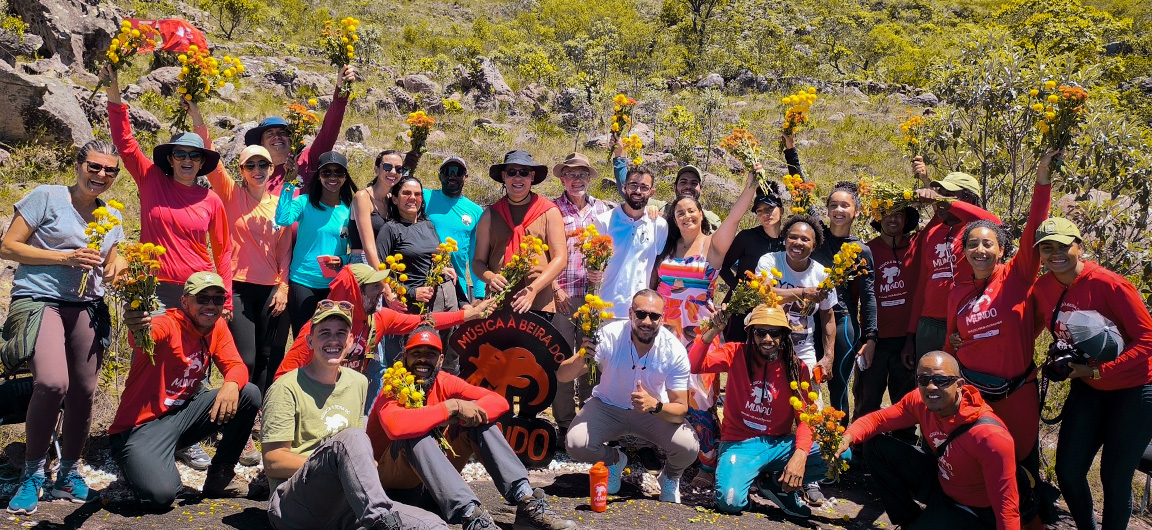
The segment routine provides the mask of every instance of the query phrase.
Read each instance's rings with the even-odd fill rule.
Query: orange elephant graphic
[[[538,385],[539,391],[536,398],[528,405],[537,406],[545,403],[550,392],[550,381],[547,373],[538,363],[534,354],[523,348],[517,347],[501,350],[488,344],[480,344],[477,356],[468,358],[477,369],[466,381],[472,385],[485,386],[506,397],[508,387],[527,389],[534,381]],[[486,381],[488,385],[482,385]]]

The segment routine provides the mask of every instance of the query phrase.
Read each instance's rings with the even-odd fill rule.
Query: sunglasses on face
[[[117,166],[105,166],[89,161],[85,161],[86,170],[90,173],[98,175],[102,172],[109,177],[116,177],[121,169]]]
[[[663,317],[662,313],[655,312],[651,312],[639,310],[632,310],[638,322],[642,322],[646,320],[649,320],[653,322],[657,322]]]
[[[177,161],[191,160],[192,161],[200,161],[204,156],[202,152],[198,151],[173,151],[171,154],[172,158]]]
[[[249,162],[242,165],[243,168],[249,171],[252,171],[258,169],[265,170],[271,167],[273,165],[269,162],[265,161],[261,161],[257,162]]]
[[[410,170],[400,165],[395,165],[387,163],[381,163],[378,167],[384,172],[394,172],[402,176],[407,176],[410,172]]]
[[[506,177],[519,178],[523,178],[532,177],[534,174],[534,170],[528,169],[505,169],[504,173]]]
[[[322,178],[338,178],[342,179],[347,177],[348,173],[344,170],[340,169],[334,170],[324,169],[326,170],[319,170],[318,175]]]
[[[314,315],[327,310],[335,308],[344,313],[351,315],[354,305],[347,301],[337,301],[329,299],[324,299],[319,301]]]
[[[754,328],[753,333],[757,339],[763,339],[770,336],[774,339],[779,339],[789,332],[786,330],[779,328]]]
[[[223,306],[226,301],[226,295],[217,295],[197,294],[194,299],[198,305],[206,306],[210,305],[219,306]]]
[[[944,388],[950,386],[961,378],[957,376],[931,375],[916,375],[916,382],[919,387],[927,387],[930,383],[939,388]]]

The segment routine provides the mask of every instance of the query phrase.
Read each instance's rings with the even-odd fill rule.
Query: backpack
[[[1038,514],[1040,505],[1037,499],[1037,477],[1035,477],[1019,463],[1016,463],[1016,478],[1019,501],[1019,510],[1022,523],[1029,521]],[[990,424],[1004,426],[1001,422],[991,416],[980,416],[976,421],[962,425],[953,430],[943,442],[934,450],[930,447],[930,443],[925,443],[926,449],[938,459],[944,454],[946,448],[951,442],[977,425]]]

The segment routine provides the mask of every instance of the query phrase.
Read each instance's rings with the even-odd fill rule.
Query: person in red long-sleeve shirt
[[[147,356],[133,338],[133,361],[116,415],[108,430],[111,453],[128,481],[142,501],[156,507],[169,507],[182,487],[181,478],[174,462],[175,451],[217,432],[223,435],[208,469],[203,492],[208,497],[245,496],[248,489],[246,484],[235,479],[234,468],[248,438],[260,405],[260,391],[249,380],[248,371],[236,348],[226,323],[221,318],[225,297],[224,280],[214,272],[197,272],[184,285],[180,308],[170,308],[162,315],[154,317],[143,311],[126,311],[123,319],[130,330],[149,329],[155,344],[153,357]],[[224,375],[224,382],[219,389],[203,390],[200,384],[208,372],[210,359]]]
[[[378,399],[369,415],[366,431],[371,439],[381,481],[391,497],[400,499],[419,498],[428,493],[449,522],[469,528],[496,527],[491,517],[459,472],[474,453],[481,461],[506,501],[517,505],[515,528],[562,530],[576,528],[575,522],[562,519],[548,509],[543,490],[531,488],[525,467],[508,444],[496,420],[510,410],[505,398],[489,390],[471,384],[443,370],[443,347],[437,331],[425,328],[416,332],[408,339],[401,364],[416,378],[426,397],[425,407],[407,408],[391,397]],[[455,455],[445,454],[432,430],[438,427],[447,427],[444,433]]]
[[[870,470],[874,491],[880,498],[891,522],[906,530],[984,529],[1017,530],[1022,526],[1016,477],[1017,467],[1011,435],[973,386],[965,384],[955,358],[938,350],[922,357],[916,370],[917,391],[913,391],[891,406],[864,416],[852,423],[844,434],[840,452],[855,444],[864,443],[864,456]],[[877,435],[918,425],[932,451],[928,452],[888,436]],[[954,437],[938,457],[935,452],[957,428],[974,423],[969,430]],[[917,500],[926,505],[922,510]]]
[[[1079,530],[1096,529],[1096,521],[1088,471],[1097,452],[1101,452],[1100,480],[1104,491],[1103,528],[1107,530],[1127,529],[1132,507],[1132,478],[1152,435],[1152,363],[1152,319],[1138,290],[1122,276],[1093,262],[1081,259],[1084,249],[1079,229],[1072,222],[1062,218],[1050,218],[1040,225],[1035,237],[1040,260],[1048,271],[1036,281],[1031,293],[1033,325],[1036,333],[1048,328],[1059,351],[1077,348],[1076,339],[1069,327],[1069,321],[1076,313],[1095,312],[1108,321],[1122,340],[1111,356],[1097,359],[1080,354],[1067,366],[1072,383],[1064,405],[1055,461],[1056,476],[1069,510]]]
[[[799,420],[799,413],[788,401],[798,392],[805,392],[812,386],[808,370],[794,353],[787,313],[778,306],[759,305],[745,319],[747,342],[712,343],[723,328],[727,316],[719,313],[712,318],[718,323],[693,342],[689,355],[692,373],[728,373],[725,392],[724,417],[715,486],[715,499],[718,511],[738,513],[747,507],[749,487],[767,472],[772,477],[759,480],[760,491],[787,514],[796,517],[809,517],[812,510],[798,499],[796,491],[807,482],[814,482],[826,474],[827,464],[819,455],[819,444],[814,444],[809,426]]]
[[[918,357],[929,351],[942,350],[946,341],[946,307],[937,301],[946,300],[957,279],[971,277],[971,267],[963,257],[963,247],[960,236],[968,222],[984,219],[1000,224],[1000,219],[980,206],[981,188],[978,179],[966,173],[951,172],[942,179],[928,182],[927,169],[921,157],[913,159],[914,172],[929,188],[915,191],[919,201],[933,203],[935,215],[913,240],[911,250],[916,260],[912,266],[916,273],[916,280],[905,344],[901,354],[904,365],[911,371]]]

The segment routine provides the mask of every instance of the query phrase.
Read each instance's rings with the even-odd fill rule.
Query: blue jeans
[[[766,473],[772,474],[782,472],[795,451],[795,434],[779,436],[761,436],[738,442],[721,442],[716,475],[715,502],[718,511],[729,513],[738,513],[747,507],[749,487],[758,477]],[[814,442],[807,458],[804,479],[804,483],[814,482],[824,477],[827,471],[827,463],[821,458],[819,444]],[[844,453],[843,458],[848,461],[851,457],[851,451]]]

